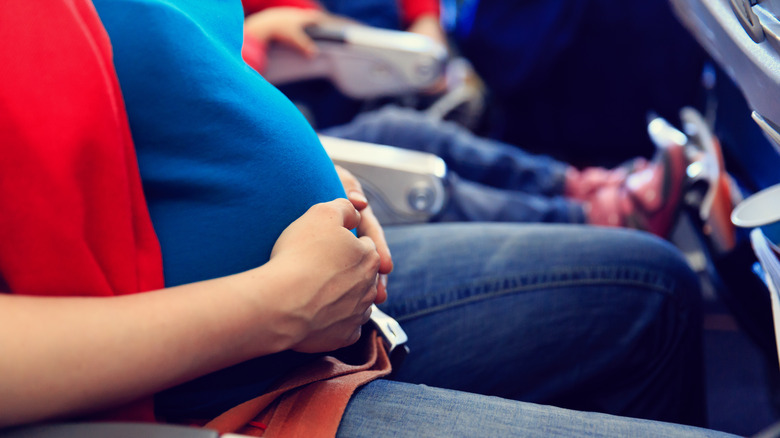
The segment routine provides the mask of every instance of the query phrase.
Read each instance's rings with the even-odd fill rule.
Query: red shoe
[[[622,185],[614,186],[606,186],[600,189],[584,203],[588,223],[599,225],[625,227],[644,230],[665,238],[670,232],[681,206],[686,185],[686,169],[688,162],[683,144],[669,144],[660,147],[652,161],[642,168],[629,174]]]

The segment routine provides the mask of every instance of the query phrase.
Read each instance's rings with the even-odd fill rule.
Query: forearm
[[[298,341],[287,323],[278,319],[281,312],[270,307],[275,301],[266,297],[275,285],[275,278],[267,278],[267,270],[259,269],[229,277],[159,291],[112,298],[44,298],[0,295],[0,426],[89,412],[107,408],[145,396],[204,374],[253,357],[280,351]],[[264,285],[262,290],[247,290],[249,282]]]

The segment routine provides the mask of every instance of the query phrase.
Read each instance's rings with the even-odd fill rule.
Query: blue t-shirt
[[[243,12],[240,0],[97,0],[93,1],[112,41],[116,69],[124,96],[151,217],[162,248],[166,286],[172,286],[237,273],[266,263],[278,235],[313,204],[346,196],[332,164],[311,127],[291,102],[241,60]],[[306,355],[288,352],[251,361],[205,377],[160,395],[156,404],[163,415],[194,418],[210,416],[263,392],[274,378],[291,367],[310,358]]]

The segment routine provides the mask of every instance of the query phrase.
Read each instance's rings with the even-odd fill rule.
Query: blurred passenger
[[[676,124],[679,109],[688,106],[703,109],[705,98],[701,80],[703,67],[708,58],[696,41],[681,25],[673,14],[669,0],[620,1],[606,0],[471,0],[461,2],[456,29],[451,33],[461,55],[468,58],[491,92],[490,104],[480,134],[513,144],[520,144],[529,151],[548,154],[577,165],[613,165],[634,156],[650,157],[655,149],[645,134],[647,113],[654,112]]]
[[[0,333],[0,427],[91,414],[154,395],[158,419],[187,422],[207,419],[266,391],[275,379],[324,353],[356,341],[371,301],[383,302],[387,294],[376,278],[394,267],[381,229],[347,174],[341,182],[310,129],[291,104],[241,61],[240,8],[222,1],[104,0],[97,2],[111,41],[87,0],[50,1],[45,8],[26,0],[11,0],[0,11],[0,36],[20,42],[1,46],[0,123],[5,164],[0,181],[1,216],[0,279]],[[580,408],[681,422],[702,422],[699,293],[696,278],[673,247],[649,235],[622,230],[593,230],[582,234],[580,227],[452,224],[388,229],[387,241],[395,253],[394,295],[384,308],[404,322],[414,353],[397,373],[400,380]],[[702,429],[558,409],[379,379],[353,394],[339,427],[338,436],[422,435],[570,436],[574,434],[720,436]],[[152,420],[150,404],[134,404],[124,418]],[[112,65],[112,45],[129,119]],[[354,197],[352,204],[343,199],[345,187]],[[265,426],[253,421],[255,434]]]
[[[338,17],[385,29],[411,31],[430,37],[439,42],[446,43],[447,37],[439,22],[439,0],[369,0],[353,1],[331,0],[318,1],[314,0],[283,0],[271,2],[267,0],[247,0],[244,4],[247,11],[256,11],[268,7],[291,7],[315,11],[321,9],[329,12],[331,17]],[[295,102],[303,103],[310,111],[310,119],[317,129],[322,129],[351,121],[359,112],[366,110],[366,102],[348,97],[339,92],[329,81],[322,79],[314,79],[299,83],[285,84],[279,88]]]
[[[254,12],[271,7],[276,8],[291,8],[315,12],[326,11],[333,17],[337,17],[384,29],[401,30],[412,32],[427,36],[445,46],[447,42],[447,36],[440,23],[440,6],[438,0],[368,0],[358,1],[322,0],[242,0],[245,10],[250,12]],[[257,26],[256,31],[262,32],[266,25]],[[278,18],[283,18],[281,13]]]
[[[581,170],[546,156],[530,154],[517,147],[478,137],[455,123],[434,119],[415,109],[387,107],[380,110],[361,113],[355,120],[340,126],[323,129],[321,133],[337,137],[382,144],[432,153],[441,157],[447,163],[449,171],[450,199],[437,221],[557,222],[629,227],[648,231],[663,237],[667,235],[675,219],[685,188],[685,168],[689,164],[681,145],[660,149],[651,163],[640,157],[614,169],[592,167]],[[305,32],[305,27],[313,24],[345,19],[316,9],[292,7],[263,7],[280,3],[275,0],[252,0],[244,2],[245,10],[251,6],[245,21],[245,33],[253,52],[244,54],[250,64],[261,72],[265,61],[261,49],[271,42],[286,44],[311,57],[317,48]]]
[[[611,0],[506,0],[441,2],[449,4],[447,36],[439,23],[438,0],[366,0],[358,1],[324,0],[317,2],[310,0],[247,0],[244,5],[252,12],[263,6],[290,6],[310,8],[318,4],[331,13],[379,28],[416,31],[415,22],[430,19],[423,34],[449,40],[459,55],[468,59],[487,86],[489,103],[480,123],[474,130],[481,136],[524,147],[528,151],[549,155],[578,166],[599,165],[613,166],[636,156],[652,157],[655,148],[644,133],[647,114],[652,111],[676,123],[679,109],[688,106],[702,108],[705,99],[700,77],[707,55],[673,15],[668,0],[616,3]],[[304,102],[315,115],[318,130],[347,122],[363,109],[360,103],[334,97],[334,92],[324,80],[282,86],[283,91],[294,100]]]

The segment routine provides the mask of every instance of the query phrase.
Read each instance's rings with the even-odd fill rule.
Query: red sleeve
[[[263,42],[246,32],[243,33],[242,57],[246,63],[256,71],[262,73],[264,70],[267,63],[267,45]]]
[[[162,265],[159,246],[148,214],[123,101],[112,62],[110,42],[91,3],[86,0],[66,0],[48,3],[44,8],[28,0],[8,0],[0,10],[0,40],[15,43],[0,45],[0,135],[2,158],[0,174],[0,203],[3,207],[0,223],[0,286],[8,292],[41,295],[82,295],[105,296],[162,288]]]
[[[79,295],[108,296],[163,288],[162,262],[159,245],[148,214],[123,101],[112,62],[110,42],[91,3],[86,0],[48,1],[45,8],[28,0],[8,0],[0,10],[0,40],[15,43],[0,45],[0,138],[3,159],[0,163],[0,203],[3,207],[0,223],[0,291],[36,295]],[[117,421],[154,421],[153,401],[151,397],[95,417]]]
[[[427,15],[432,15],[438,17],[440,12],[439,7],[439,0],[399,0],[401,9],[401,17],[404,24],[409,25],[422,16]]]
[[[242,0],[245,14],[246,15],[271,7],[295,7],[305,9],[322,9],[321,5],[315,0]]]

